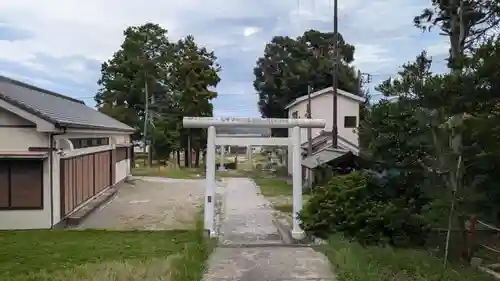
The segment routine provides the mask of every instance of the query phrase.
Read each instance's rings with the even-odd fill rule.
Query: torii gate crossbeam
[[[215,231],[214,214],[216,180],[215,175],[215,149],[216,145],[231,145],[237,138],[237,145],[287,145],[293,152],[293,213],[293,225],[292,236],[296,239],[300,239],[304,237],[304,233],[300,228],[298,214],[301,210],[302,206],[302,192],[301,145],[300,128],[324,128],[326,123],[321,119],[292,119],[270,118],[246,118],[242,117],[222,118],[200,117],[183,117],[183,126],[186,128],[208,128],[207,139],[205,192],[204,225],[205,230],[211,237],[216,235]],[[236,137],[232,138],[226,135],[218,137],[216,134],[216,127],[231,127],[292,128],[292,135],[287,138]]]

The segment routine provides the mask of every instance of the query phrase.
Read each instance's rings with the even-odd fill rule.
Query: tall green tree
[[[134,139],[142,139],[145,124],[147,134],[147,142],[152,144],[155,158],[166,159],[172,151],[183,149],[187,152],[187,139],[190,135],[192,147],[198,151],[204,148],[206,138],[204,130],[193,130],[189,131],[182,128],[182,117],[187,116],[213,116],[213,106],[211,102],[217,95],[214,88],[220,80],[218,74],[221,67],[217,64],[215,54],[197,45],[193,36],[188,36],[176,42],[170,42],[167,36],[167,30],[156,24],[148,23],[143,25],[127,28],[124,32],[125,38],[120,48],[109,60],[102,64],[101,77],[98,82],[100,88],[95,97],[99,110],[117,119],[138,129]],[[146,91],[148,95],[148,107],[149,122],[145,123],[146,110]]]
[[[448,37],[450,49],[449,58],[449,67],[452,69],[459,69],[462,61],[461,58],[469,51],[480,44],[488,40],[495,32],[491,32],[499,26],[500,22],[500,2],[495,0],[430,0],[431,7],[424,9],[421,14],[416,16],[414,20],[415,25],[424,31],[429,30],[433,27],[438,27],[443,35]]]
[[[214,53],[203,47],[198,46],[195,41],[193,36],[188,36],[176,42],[174,56],[176,58],[172,67],[171,79],[172,83],[173,93],[178,96],[179,109],[181,117],[188,116],[192,116],[209,117],[213,116],[213,104],[210,102],[217,97],[217,92],[214,90],[220,80],[219,73],[221,68]],[[200,153],[206,146],[206,131],[201,129],[182,129],[180,139],[180,146],[186,151],[188,151],[188,137],[189,139],[190,149],[196,150],[196,165],[199,165]]]
[[[499,180],[500,162],[500,151],[498,147],[500,140],[500,130],[498,124],[500,116],[500,84],[496,78],[500,71],[497,61],[500,56],[500,41],[491,38],[488,42],[471,51],[470,55],[462,57],[461,68],[439,76],[429,72],[431,61],[420,55],[415,62],[404,66],[398,77],[386,81],[379,86],[378,90],[389,96],[398,96],[396,100],[375,105],[361,128],[361,132],[370,135],[372,140],[369,146],[373,159],[387,164],[391,167],[397,167],[420,174],[411,182],[433,197],[432,213],[441,227],[448,211],[449,225],[457,225],[465,230],[465,218],[471,214],[477,214],[488,220],[495,221],[500,220],[500,211],[496,203],[500,194],[496,187]],[[465,259],[471,257],[464,254]]]
[[[465,91],[466,85],[458,82],[469,74],[465,72],[469,57],[476,55],[473,51],[496,34],[495,30],[500,22],[500,1],[482,0],[431,0],[431,8],[424,9],[422,13],[414,18],[415,25],[423,30],[429,30],[436,25],[442,34],[448,37],[450,44],[448,64],[451,74],[438,81],[434,80],[434,90],[428,90],[428,96],[432,102],[428,104],[428,111],[422,116],[427,116],[430,123],[436,122],[435,117],[441,119],[442,124],[432,128],[434,143],[439,148],[434,154],[434,162],[439,164],[441,170],[447,170],[447,175],[443,175],[443,182],[451,193],[451,204],[448,227],[448,239],[450,235],[451,220],[455,207],[461,200],[458,189],[468,190],[475,187],[466,178],[470,166],[465,163],[466,151],[469,144],[464,142],[469,130],[464,129],[465,120],[475,111],[474,106],[478,101],[474,101],[475,92]],[[462,216],[459,216],[459,225],[462,229],[463,239],[466,239],[464,211],[462,207]],[[492,103],[488,99],[482,103]],[[450,80],[458,83],[449,84]]]
[[[172,45],[168,39],[166,30],[156,24],[148,23],[140,26],[128,27],[124,32],[124,40],[120,47],[109,60],[103,63],[101,67],[101,77],[98,82],[100,88],[95,97],[98,109],[107,114],[129,125],[138,129],[135,138],[140,138],[144,122],[145,110],[145,88],[147,87],[149,91],[158,95],[164,94],[168,90],[164,87],[166,80],[168,67],[172,59]]]
[[[365,154],[379,164],[380,168],[384,170],[396,169],[407,171],[408,175],[412,175],[412,179],[407,179],[407,182],[416,186],[423,177],[425,171],[424,164],[421,160],[429,154],[430,141],[425,138],[429,128],[418,120],[417,112],[422,105],[419,97],[423,95],[424,83],[433,77],[433,73],[430,71],[431,61],[423,51],[414,61],[403,65],[397,75],[382,82],[376,89],[389,99],[373,105],[364,120],[361,120],[359,132],[361,138],[370,140]]]
[[[285,36],[276,36],[266,45],[263,56],[258,59],[254,71],[254,80],[253,85],[259,96],[258,106],[262,116],[269,118],[287,118],[285,106],[298,97],[307,94],[308,86],[312,86],[315,91],[331,86],[333,81],[333,70],[334,64],[332,52],[333,41],[335,37],[334,33],[324,33],[314,30],[309,30],[296,39]],[[356,72],[351,65],[354,59],[354,47],[344,41],[343,37],[339,34],[339,44],[341,61],[339,63],[340,74],[338,78],[339,88],[357,94],[358,85]],[[286,130],[274,130],[273,135],[287,135]]]

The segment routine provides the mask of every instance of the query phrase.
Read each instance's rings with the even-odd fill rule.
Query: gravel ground
[[[118,230],[160,230],[183,229],[191,229],[195,227],[195,222],[199,209],[203,202],[203,180],[166,180],[151,178],[140,179],[124,184],[119,190],[116,197],[92,213],[78,228],[88,228]]]

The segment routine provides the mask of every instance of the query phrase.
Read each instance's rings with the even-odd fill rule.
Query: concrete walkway
[[[272,209],[269,203],[259,192],[259,188],[255,186],[252,180],[244,178],[229,178],[223,192],[222,198],[224,206],[224,211],[220,228],[219,246],[209,259],[208,269],[203,279],[205,281],[227,281],[231,280],[246,281],[297,281],[304,280],[331,281],[335,280],[332,273],[330,265],[326,257],[310,248],[283,246],[276,228],[272,222]]]

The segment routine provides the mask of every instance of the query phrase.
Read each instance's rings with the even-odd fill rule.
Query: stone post
[[[220,145],[220,162],[219,171],[226,171],[226,169],[224,165],[225,151],[225,147],[224,145]]]
[[[214,220],[215,190],[216,186],[215,173],[215,154],[215,142],[216,134],[214,125],[208,127],[207,141],[206,164],[205,196],[204,223],[204,227],[205,231],[209,232],[211,238],[215,233]]]
[[[292,137],[291,144],[292,142],[292,147],[293,179],[293,228],[291,233],[293,238],[299,240],[303,239],[305,236],[304,231],[300,227],[298,215],[302,208],[302,170],[301,163],[302,159],[301,154],[301,139],[300,128],[297,126],[292,129]]]

